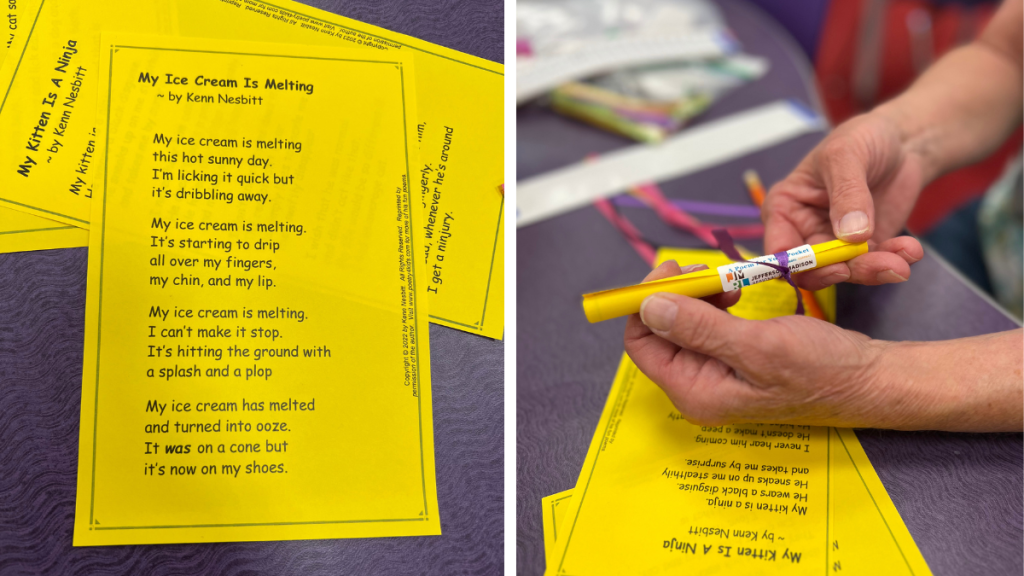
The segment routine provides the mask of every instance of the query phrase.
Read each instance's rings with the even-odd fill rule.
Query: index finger
[[[813,237],[827,235],[831,238],[831,228],[828,223],[827,211],[800,201],[783,191],[769,192],[762,210],[762,220],[765,224],[764,247],[766,255],[796,247],[810,242]]]

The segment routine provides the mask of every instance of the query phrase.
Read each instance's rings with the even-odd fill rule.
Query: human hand
[[[664,292],[645,299],[640,313],[629,317],[624,336],[626,352],[642,372],[662,388],[684,416],[693,423],[712,425],[747,422],[776,422],[839,426],[900,426],[901,414],[886,414],[886,409],[900,410],[881,398],[885,386],[877,386],[873,368],[886,343],[804,316],[787,316],[764,321],[740,319],[721,309],[739,300],[730,292],[716,296],[718,300],[709,302]],[[644,282],[682,273],[674,262],[666,262],[650,273]]]
[[[908,236],[894,237],[903,227],[916,201],[925,178],[921,158],[914,152],[905,149],[898,126],[882,112],[875,112],[852,119],[838,127],[807,155],[790,175],[772,187],[766,198],[762,213],[765,229],[765,252],[773,253],[805,244],[815,244],[838,238],[852,242],[869,241],[870,251],[847,262],[834,264],[795,275],[793,280],[804,289],[818,290],[843,281],[872,285],[901,282],[910,278],[910,265],[923,258],[923,249],[917,240]]]

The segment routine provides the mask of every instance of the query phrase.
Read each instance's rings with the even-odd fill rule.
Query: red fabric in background
[[[953,4],[939,7],[921,0],[891,0],[886,3],[880,37],[883,42],[878,70],[876,104],[896,96],[910,85],[916,77],[907,18],[914,9],[925,9],[931,16],[932,47],[934,58],[976,37],[995,11],[995,4],[970,7]],[[853,90],[853,75],[860,37],[865,0],[833,0],[826,15],[815,64],[816,73],[826,112],[834,125],[869,109],[873,103],[858,103]],[[909,218],[908,226],[912,232],[920,234],[926,232],[966,202],[982,195],[991,183],[1000,175],[1007,160],[1019,150],[1024,133],[1019,126],[1012,136],[989,158],[941,177],[927,186]]]

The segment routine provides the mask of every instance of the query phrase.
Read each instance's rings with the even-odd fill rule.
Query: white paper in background
[[[666,103],[700,95],[709,96],[715,99],[726,92],[765,75],[770,65],[766,58],[744,54],[734,54],[719,59],[663,64],[623,70],[590,79],[588,83],[603,89],[630,97],[651,101]]]
[[[735,52],[739,46],[721,30],[708,30],[684,36],[656,36],[644,38],[628,38],[606,39],[590,42],[585,50],[562,54],[517,59],[516,99],[519,104],[548,92],[565,83],[625,68],[661,63],[718,58]]]
[[[709,0],[519,0],[516,4],[516,40],[528,43],[530,56],[552,56],[587,50],[593,42],[607,39],[620,38],[680,37],[701,31],[725,28],[726,23],[715,3]]]
[[[728,32],[719,9],[708,0],[518,0],[516,14],[517,41],[529,46],[529,53],[516,55],[517,103],[540,95],[564,83],[626,68],[664,63],[703,60],[720,57],[738,51],[738,43]]]
[[[623,192],[638,184],[664,181],[687,175],[766,148],[804,134],[827,129],[827,121],[797,101],[780,100],[704,124],[691,127],[659,144],[639,144],[603,155],[593,161],[581,162],[517,182],[517,227],[526,226],[587,205],[597,199]]]

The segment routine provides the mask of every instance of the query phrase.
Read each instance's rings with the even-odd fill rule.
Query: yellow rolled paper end
[[[583,295],[583,308],[589,322],[593,323],[628,315],[638,313],[643,300],[652,294],[666,292],[701,298],[723,292],[722,283],[717,270],[710,269],[679,276],[672,277],[635,285],[587,294]],[[868,251],[867,242],[851,243],[838,240],[811,246],[815,254],[817,268],[849,260]]]

